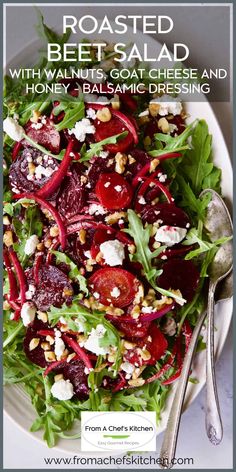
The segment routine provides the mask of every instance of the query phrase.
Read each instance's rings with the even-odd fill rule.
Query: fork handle
[[[206,370],[206,411],[205,422],[207,435],[209,439],[213,445],[217,445],[221,442],[223,435],[223,431],[217,388],[215,370],[214,347],[214,296],[216,284],[210,282],[208,298],[207,319],[207,325]]]
[[[181,374],[177,384],[177,386],[173,400],[166,429],[164,435],[164,437],[160,453],[160,467],[163,469],[171,469],[173,465],[173,460],[175,457],[176,447],[183,404],[193,357],[201,329],[206,317],[207,313],[203,312],[198,319],[197,323],[194,328],[188,350],[185,356]]]

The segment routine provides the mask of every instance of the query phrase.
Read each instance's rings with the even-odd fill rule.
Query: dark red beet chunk
[[[56,307],[60,307],[64,303],[70,303],[72,300],[72,296],[73,292],[71,284],[67,276],[61,270],[54,266],[50,265],[44,265],[39,269],[38,276],[38,283],[34,294],[32,299],[36,306],[38,310],[43,311],[47,311],[52,305]],[[34,281],[32,271],[28,275],[28,280],[34,285]],[[71,295],[67,294],[71,292]]]
[[[62,183],[60,191],[57,198],[57,208],[61,216],[66,219],[70,219],[77,214],[80,213],[84,206],[85,202],[86,192],[85,185],[81,183],[81,174],[82,176],[81,166],[78,164],[74,164],[71,168],[69,174],[64,179]]]
[[[177,207],[173,204],[164,202],[164,203],[157,204],[153,206],[147,207],[145,209],[142,213],[142,219],[144,223],[148,223],[152,224],[158,220],[162,221],[162,225],[174,226],[184,228],[189,225],[190,221],[188,216],[181,208]]]
[[[90,184],[91,185],[90,190],[94,188],[97,182],[99,175],[102,173],[114,172],[115,167],[113,163],[111,166],[108,166],[109,156],[106,158],[97,157],[92,163],[89,169],[88,174],[88,180]]]
[[[128,171],[125,175],[125,176],[128,180],[132,180],[136,173],[137,174],[151,159],[145,151],[136,148],[130,151],[129,150],[129,155],[133,157],[135,159],[135,163],[129,164],[129,160],[125,167],[126,171]]]
[[[46,360],[45,361],[44,351],[41,346],[40,344],[45,341],[45,337],[43,336],[38,335],[38,331],[47,329],[48,327],[46,324],[38,320],[35,320],[27,329],[26,334],[24,340],[24,351],[28,359],[33,363],[43,368],[47,366],[48,364]],[[33,338],[37,338],[41,339],[39,344],[36,348],[31,351],[29,349],[29,345],[31,341]]]
[[[96,194],[100,202],[105,208],[114,210],[118,210],[122,208],[127,208],[130,204],[132,197],[132,190],[130,184],[120,175],[116,173],[101,174],[96,185]]]
[[[63,369],[63,375],[65,379],[69,379],[72,383],[74,387],[74,391],[76,396],[81,400],[83,400],[87,398],[89,393],[89,390],[87,380],[87,376],[84,371],[85,367],[84,362],[78,359],[77,359],[66,364],[64,368]]]
[[[132,323],[124,322],[116,320],[111,322],[116,326],[116,328],[123,332],[125,334],[125,338],[132,340],[136,339],[137,338],[143,338],[147,334],[150,324],[150,322],[146,322],[140,323],[142,322]],[[122,316],[120,318],[122,321]]]
[[[9,178],[9,182],[13,193],[15,188],[20,193],[24,192],[33,193],[40,189],[51,177],[47,177],[43,175],[40,179],[36,179],[36,175],[30,176],[29,171],[29,161],[31,161],[36,167],[40,165],[45,168],[58,169],[58,164],[57,160],[50,157],[44,158],[44,155],[39,151],[30,147],[25,147],[22,152],[17,157],[10,167]]]
[[[171,289],[175,290],[179,289],[184,297],[187,301],[191,301],[196,291],[199,281],[199,273],[194,264],[190,261],[178,259],[171,259],[163,265],[163,272],[159,278],[157,282],[159,286],[165,289]]]
[[[126,131],[128,132],[127,136],[121,139],[115,144],[108,144],[104,148],[112,153],[123,152],[132,146],[133,141],[133,137],[131,133],[127,129],[120,119],[114,116],[113,116],[109,122],[100,122],[96,119],[95,124],[96,130],[95,135],[95,139],[97,142]]]
[[[33,123],[30,120],[26,125],[25,130],[27,135],[33,140],[37,143],[45,147],[46,149],[55,154],[58,154],[60,150],[60,134],[55,128],[54,124],[48,118],[44,117],[43,122],[45,121],[45,124],[42,123],[42,127],[35,129],[41,122],[40,118],[37,124]]]

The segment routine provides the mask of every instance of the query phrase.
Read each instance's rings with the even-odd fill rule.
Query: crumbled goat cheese
[[[148,314],[152,313],[153,309],[153,307],[151,307],[147,306],[149,307],[142,307],[142,312],[145,313],[150,313]]]
[[[70,134],[74,134],[77,140],[81,142],[84,142],[86,137],[86,134],[94,134],[95,132],[95,127],[93,126],[88,118],[84,118],[80,121],[76,122],[74,128],[73,128],[67,132]]]
[[[92,215],[101,215],[106,214],[106,210],[104,209],[102,205],[96,204],[91,204],[89,207],[89,214]]]
[[[100,245],[100,251],[101,251],[106,264],[110,266],[114,266],[121,265],[125,257],[124,245],[118,240],[114,239],[116,240],[112,240],[106,241]]]
[[[93,295],[95,299],[99,299],[100,298],[100,294],[98,292],[94,292]]]
[[[86,258],[90,259],[91,257],[91,253],[88,249],[88,251],[84,251],[84,254]]]
[[[102,324],[98,324],[95,329],[93,327],[88,337],[84,344],[84,347],[91,352],[95,353],[97,355],[104,355],[108,353],[109,353],[109,348],[105,347],[100,347],[99,342],[100,339],[102,339],[106,331],[106,329]]]
[[[138,115],[140,117],[144,117],[149,115],[149,110],[147,109],[145,110]]]
[[[144,205],[146,204],[146,202],[143,196],[141,196],[138,201],[139,204]]]
[[[13,118],[7,117],[3,122],[3,131],[13,140],[18,142],[22,140],[24,135],[24,128],[17,123]]]
[[[22,305],[21,312],[21,316],[23,323],[24,326],[28,326],[35,318],[36,312],[36,308],[34,304],[30,302],[26,302]]]
[[[180,114],[182,110],[182,106],[181,102],[175,101],[171,97],[167,95],[163,95],[162,97],[156,98],[150,101],[150,103],[154,103],[160,105],[160,107],[157,113],[161,116],[165,116],[169,114],[171,114],[175,116]]]
[[[167,246],[171,246],[180,242],[185,238],[187,231],[185,228],[176,227],[163,225],[159,228],[158,228],[156,233],[155,236],[155,240],[163,243]]]
[[[167,175],[166,174],[162,174],[159,176],[158,174],[159,181],[163,183],[167,180]]]
[[[120,366],[122,370],[128,374],[132,374],[133,373],[135,369],[134,365],[128,362],[123,362]]]
[[[115,298],[118,298],[119,297],[121,292],[120,291],[118,287],[114,287],[111,292],[111,296]]]
[[[71,380],[60,379],[52,385],[51,390],[52,395],[59,400],[69,400],[73,397],[74,393],[74,391],[73,384],[69,381]]]
[[[99,156],[100,157],[104,159],[106,159],[108,157],[109,153],[108,151],[100,151]]]
[[[35,123],[33,123],[31,124],[31,128],[32,128],[36,130],[38,130],[42,128],[43,127],[43,123],[39,122]]]
[[[31,300],[36,290],[36,287],[34,285],[30,284],[29,284],[28,291],[26,291],[26,298],[27,300]]]
[[[35,253],[36,248],[39,243],[39,239],[38,239],[37,235],[31,235],[26,241],[26,242],[25,246],[24,251],[26,255],[30,256]]]
[[[87,114],[87,118],[94,120],[96,119],[96,111],[94,109],[90,108],[88,108],[86,114]]]
[[[64,349],[65,351],[65,346],[64,342],[61,338],[61,332],[58,330],[56,330],[55,333],[55,346],[54,351],[55,349],[55,354],[58,360],[60,360],[62,355],[63,355]]]
[[[49,177],[54,173],[56,169],[55,169],[48,167],[44,167],[40,164],[41,165],[36,166],[35,170],[35,174],[36,180],[39,180],[43,177],[41,176]]]
[[[122,186],[118,185],[117,184],[114,188],[117,192],[121,192],[122,190]]]
[[[106,182],[104,185],[105,188],[107,188],[112,184],[110,182]]]

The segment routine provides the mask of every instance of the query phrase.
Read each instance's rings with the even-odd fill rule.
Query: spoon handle
[[[223,435],[223,430],[218,397],[215,371],[214,348],[214,296],[216,284],[210,282],[208,298],[207,321],[207,331],[206,374],[206,416],[205,420],[206,428],[207,435],[212,444],[217,445],[221,442]]]
[[[195,326],[187,353],[184,359],[182,370],[180,377],[178,381],[169,416],[167,425],[160,453],[160,459],[161,468],[166,469],[172,468],[175,455],[181,416],[183,403],[187,386],[191,365],[194,354],[198,339],[201,329],[206,317],[206,312],[203,312],[198,319],[197,323]]]

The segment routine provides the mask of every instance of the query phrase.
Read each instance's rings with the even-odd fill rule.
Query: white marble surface
[[[206,438],[204,427],[204,390],[183,416],[180,430],[178,446],[176,457],[184,458],[192,457],[194,461],[192,468],[229,469],[233,467],[232,462],[232,399],[233,395],[232,386],[232,330],[230,330],[225,346],[217,366],[217,376],[224,429],[224,437],[222,443],[216,447],[211,445]],[[4,469],[30,469],[49,468],[45,464],[44,458],[66,458],[70,457],[49,449],[44,445],[36,441],[16,426],[12,420],[5,416],[4,421]],[[231,131],[232,115],[230,103],[214,103],[213,107],[220,124],[230,152],[232,148],[232,136]],[[35,13],[31,10],[28,17],[33,20],[28,22],[27,29],[21,30],[21,34],[15,34],[16,29],[12,28],[12,37],[8,44],[8,58],[24,47],[25,41],[34,36],[32,25],[35,23]],[[66,463],[50,465],[50,468],[78,468],[78,465],[70,465]],[[48,20],[55,24],[55,8],[45,15]],[[192,36],[184,38],[192,45],[197,44],[197,39]],[[160,449],[163,434],[157,438],[157,456]],[[188,468],[188,466],[180,465],[175,468]],[[145,468],[136,465],[130,468]],[[198,59],[202,52],[198,50]],[[17,24],[20,17],[16,17]],[[24,15],[24,22],[27,20]],[[178,30],[175,37],[178,37]]]

